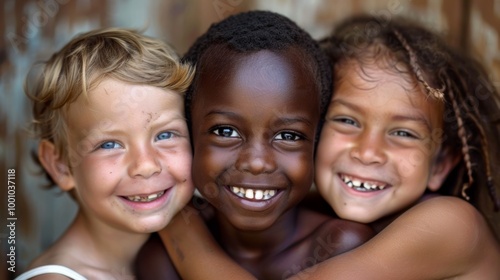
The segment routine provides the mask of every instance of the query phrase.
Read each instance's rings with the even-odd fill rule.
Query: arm
[[[498,279],[500,271],[497,267],[500,260],[499,246],[479,212],[470,204],[460,199],[452,197],[437,197],[423,202],[412,208],[402,215],[375,237],[363,245],[351,251],[325,261],[317,266],[315,270],[308,274],[309,279],[439,279],[461,276],[467,279]]]
[[[190,206],[186,206],[172,221],[168,226],[159,233],[161,238],[171,257],[171,259],[183,279],[252,279],[256,279],[254,276],[241,267],[226,254],[212,236],[205,224],[199,212]]]
[[[149,280],[158,279],[181,279],[177,273],[169,256],[164,248],[161,240],[158,234],[153,233],[137,254],[134,266],[135,274],[137,279],[145,279]]]

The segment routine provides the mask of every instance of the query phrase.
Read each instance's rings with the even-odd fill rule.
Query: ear
[[[47,140],[42,140],[39,145],[38,150],[38,156],[41,163],[45,169],[49,174],[55,183],[64,191],[68,191],[74,188],[74,179],[70,171],[69,165],[65,162],[57,152],[54,144]]]
[[[443,149],[441,148],[438,154],[434,160],[434,163],[432,168],[430,177],[428,181],[428,189],[432,191],[436,191],[440,188],[447,177],[450,171],[457,165],[461,158],[462,157],[458,155],[454,155],[447,149]]]

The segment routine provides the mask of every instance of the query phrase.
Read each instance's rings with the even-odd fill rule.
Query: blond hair
[[[179,57],[170,46],[158,40],[143,35],[138,31],[116,28],[108,28],[95,30],[76,36],[59,51],[53,54],[51,58],[42,64],[43,69],[31,86],[26,80],[25,92],[33,102],[33,129],[37,138],[51,141],[55,145],[57,153],[64,159],[68,160],[68,154],[64,116],[64,109],[82,95],[87,97],[87,92],[105,78],[111,78],[132,84],[147,85],[170,90],[183,94],[192,81],[194,70],[190,65],[180,63]]]

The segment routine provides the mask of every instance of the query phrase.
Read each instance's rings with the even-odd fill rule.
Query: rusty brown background
[[[180,54],[184,53],[193,41],[214,22],[241,11],[256,9],[272,10],[288,16],[318,39],[328,34],[335,23],[355,13],[368,13],[383,17],[403,16],[418,19],[430,28],[445,35],[450,43],[472,53],[483,62],[496,86],[500,88],[500,0],[357,0],[351,1],[329,0],[210,0],[102,1],[80,0],[1,0],[0,5],[0,91],[0,184],[3,188],[0,192],[0,279],[8,279],[6,263],[8,229],[6,228],[7,202],[6,180],[8,168],[16,168],[16,271],[22,271],[31,260],[54,241],[67,226],[75,212],[75,205],[67,195],[41,189],[43,179],[35,174],[37,170],[29,155],[36,144],[25,131],[30,118],[30,109],[23,92],[23,82],[30,67],[36,61],[47,59],[49,55],[60,48],[75,35],[95,28],[113,26],[144,29],[146,34],[162,39],[172,44]]]

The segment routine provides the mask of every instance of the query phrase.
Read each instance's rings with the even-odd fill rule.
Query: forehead
[[[320,104],[319,91],[314,85],[314,81],[311,76],[304,73],[305,70],[294,61],[292,56],[285,55],[268,51],[261,51],[231,59],[231,63],[226,62],[205,68],[201,71],[196,92],[195,92],[191,108],[191,113],[194,129],[209,116],[218,115],[231,115],[233,119],[243,120],[247,125],[260,127],[269,126],[273,123],[293,119],[299,119],[315,127],[319,120],[319,111]]]
[[[193,102],[200,98],[211,98],[207,95],[215,94],[213,89],[231,88],[234,90],[244,88],[252,89],[256,91],[279,91],[292,93],[297,91],[306,94],[311,98],[319,98],[319,88],[316,84],[316,80],[313,73],[312,67],[306,62],[306,58],[297,50],[290,48],[288,50],[280,51],[274,51],[264,50],[248,53],[238,53],[234,51],[226,50],[216,54],[212,53],[201,59],[200,63],[198,80],[194,90]]]
[[[83,124],[87,125],[92,123],[92,121],[100,122],[127,123],[133,115],[141,114],[151,116],[151,120],[156,116],[168,114],[183,116],[183,98],[179,93],[166,89],[145,85],[131,84],[114,79],[105,78],[89,91],[87,95],[80,95],[75,102],[71,103],[67,108],[66,113],[66,122],[71,126],[76,127]]]
[[[334,86],[337,90],[340,85],[344,85],[348,84],[356,88],[370,92],[374,92],[377,87],[392,88],[393,91],[401,91],[410,94],[414,97],[426,97],[424,88],[420,85],[412,71],[403,63],[394,60],[390,58],[379,57],[379,59],[367,60],[349,59],[335,65],[335,81]]]
[[[437,124],[441,124],[443,114],[444,106],[443,102],[427,96],[425,89],[417,82],[415,77],[405,68],[401,66],[387,64],[386,62],[366,63],[362,65],[357,61],[353,60],[346,63],[343,63],[336,68],[336,76],[335,91],[333,96],[333,100],[341,98],[350,100],[355,103],[367,103],[381,113],[385,111],[389,111],[393,113],[396,111],[415,110],[420,111]]]

